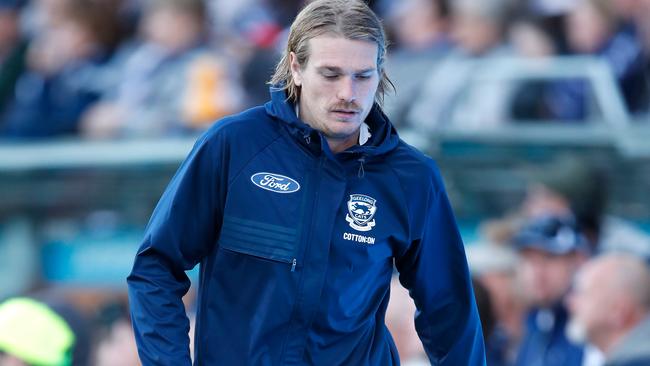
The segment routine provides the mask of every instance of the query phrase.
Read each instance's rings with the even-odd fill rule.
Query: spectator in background
[[[265,103],[268,96],[268,86],[266,82],[270,78],[279,59],[288,35],[290,24],[299,10],[306,2],[305,0],[245,0],[238,2],[217,0],[209,2],[215,33],[215,42],[222,47],[226,47],[230,57],[238,62],[241,66],[241,81],[245,94],[245,108]]]
[[[563,29],[563,25],[567,14],[573,7],[578,0],[524,0],[518,2],[517,10],[520,16],[534,18],[544,33],[551,39],[558,54],[566,54],[567,50],[567,44],[566,35]]]
[[[237,52],[245,57],[240,56],[242,67],[242,84],[246,94],[246,105],[250,107],[265,103],[268,97],[268,86],[266,82],[272,76],[275,66],[280,59],[282,46],[286,41],[286,37],[290,23],[289,16],[292,20],[298,10],[295,0],[282,3],[277,1],[264,1],[255,12],[245,9],[240,16],[242,20],[233,28],[238,31],[236,38],[240,40]]]
[[[100,1],[78,0],[57,1],[60,6],[56,11],[56,21],[52,21],[34,37],[29,46],[27,70],[18,80],[14,97],[7,107],[5,122],[0,135],[12,138],[34,138],[73,134],[77,132],[79,118],[89,105],[98,99],[97,70],[108,58],[115,41],[115,14],[111,12],[112,7]]]
[[[608,63],[618,84],[629,111],[634,114],[643,112],[648,109],[649,95],[641,46],[635,37],[628,32],[621,30],[619,21],[610,0],[580,0],[569,14],[566,20],[565,29],[569,43],[569,49],[573,54],[582,55],[593,55],[601,58]],[[589,91],[585,82],[577,80],[559,83],[552,94],[556,96],[550,105],[557,118],[573,120],[582,120],[589,117],[588,103]]]
[[[390,286],[390,297],[385,317],[386,325],[391,334],[400,357],[401,366],[425,366],[430,364],[421,342],[415,329],[414,315],[417,311],[414,303],[408,292],[399,282],[398,276],[393,276]]]
[[[50,366],[71,366],[73,349],[75,342],[75,336],[65,320],[49,307],[44,304],[28,298],[12,298],[0,304],[0,364],[8,366],[25,366],[29,365]]]
[[[398,92],[387,96],[385,103],[385,113],[394,121],[397,128],[404,124],[404,120],[412,102],[420,93],[424,79],[418,76],[428,75],[439,60],[449,52],[451,45],[448,33],[450,5],[448,0],[407,0],[391,3],[386,21],[390,31],[394,36],[395,44],[387,60],[386,67]]]
[[[116,81],[106,92],[101,101],[84,116],[83,135],[94,138],[107,138],[125,136],[162,136],[186,133],[204,128],[215,119],[236,110],[241,102],[241,91],[234,81],[235,77],[226,61],[207,48],[205,13],[204,4],[201,0],[160,0],[147,3],[140,26],[141,40],[130,47],[125,47],[115,61],[110,73]]]
[[[509,39],[517,55],[529,59],[542,59],[555,56],[559,53],[556,44],[551,35],[545,29],[544,19],[535,17],[524,17],[514,20],[509,29]],[[548,105],[548,101],[552,98],[551,80],[537,80],[533,79],[523,81],[517,88],[510,106],[509,117],[513,122],[522,121],[528,122],[535,121],[545,122],[552,121],[555,117]]]
[[[596,251],[600,240],[601,226],[607,202],[607,182],[604,172],[588,162],[573,156],[561,156],[533,171],[532,178],[527,188],[526,195],[522,204],[522,212],[524,216],[530,218],[548,216],[575,216],[577,226],[588,241],[593,251]]]
[[[486,355],[489,366],[509,365],[513,364],[522,333],[525,308],[517,278],[517,264],[519,259],[516,252],[510,246],[490,242],[486,243],[477,243],[467,247],[468,260],[476,294],[477,302],[482,321],[486,320],[483,315],[488,312],[490,327],[483,326],[486,347]],[[484,294],[479,293],[478,288],[485,292]]]
[[[44,287],[32,293],[30,297],[39,302],[45,305],[63,319],[73,333],[75,340],[71,355],[71,366],[86,366],[91,364],[91,355],[93,347],[95,341],[91,319],[82,311],[81,307],[76,306],[70,298],[54,287]]]
[[[551,37],[544,30],[540,19],[532,17],[521,17],[512,22],[509,28],[508,37],[518,56],[529,58],[543,58],[553,56],[558,53],[553,41]]]
[[[650,237],[631,223],[619,217],[605,214],[608,201],[608,177],[603,167],[571,155],[563,155],[538,168],[532,175],[522,207],[520,214],[528,218],[550,215],[573,215],[580,231],[587,239],[594,253],[616,250],[622,250],[632,252],[642,256],[650,256]]]
[[[569,335],[575,340],[583,342],[588,341],[600,349],[606,356],[605,366],[641,366],[650,364],[650,273],[646,263],[637,257],[627,254],[609,254],[597,258],[585,264],[576,277],[575,287],[567,300],[572,317]]]
[[[138,366],[140,363],[137,353],[137,349],[135,344],[133,331],[130,322],[124,320],[120,320],[112,325],[108,333],[101,341],[98,346],[94,366],[111,366],[115,365],[126,366]]]
[[[574,222],[570,218],[556,217],[545,217],[530,221],[515,235],[514,242],[519,251],[521,258],[519,272],[525,297],[530,307],[526,318],[525,333],[519,349],[516,365],[525,366],[580,366],[583,359],[583,349],[569,342],[565,334],[565,328],[568,322],[568,313],[563,301],[570,287],[574,274],[588,257],[590,250],[586,240],[577,229]]]
[[[128,304],[122,302],[118,300],[114,300],[103,304],[98,314],[98,318],[100,326],[99,338],[93,360],[92,365],[97,366],[111,366],[115,365],[126,366],[136,366],[140,365],[135,342],[135,338],[128,313]]]
[[[429,75],[424,76],[424,83],[419,97],[415,99],[407,117],[408,126],[422,132],[431,132],[444,125],[453,124],[467,128],[486,128],[500,123],[504,120],[506,103],[509,97],[510,89],[502,83],[482,83],[474,85],[471,82],[473,76],[492,68],[502,56],[511,55],[511,51],[504,45],[504,34],[510,10],[508,0],[491,0],[487,1],[459,0],[452,3],[452,38],[457,44],[457,48],[441,61]]]
[[[15,85],[19,77],[22,73],[25,67],[26,59],[27,41],[21,36],[19,28],[19,21],[21,0],[0,0],[0,129],[2,125],[2,116],[4,107],[8,100],[13,99]]]

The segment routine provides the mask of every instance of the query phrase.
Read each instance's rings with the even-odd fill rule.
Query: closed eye
[[[328,80],[334,80],[338,78],[340,76],[338,75],[323,75],[324,78]]]
[[[355,77],[360,80],[367,80],[373,77],[373,76],[376,71],[374,69],[372,70],[364,70],[355,74]]]

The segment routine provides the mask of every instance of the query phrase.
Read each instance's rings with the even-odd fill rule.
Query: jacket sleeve
[[[414,204],[421,205],[410,212],[419,212],[422,217],[409,218],[415,223],[413,228],[415,235],[408,250],[395,260],[400,282],[408,290],[416,305],[415,326],[432,365],[460,365],[474,366],[485,365],[485,350],[480,322],[472,288],[462,241],[453,214],[441,180],[436,173],[427,197],[423,197]]]
[[[136,255],[132,271],[127,280],[131,315],[138,351],[143,365],[191,365],[188,339],[189,323],[182,300],[191,285],[185,271],[191,269],[214,248],[220,227],[226,187],[222,177],[226,176],[222,170],[222,146],[208,133],[198,141],[169,184],[158,203],[146,228],[144,239]]]

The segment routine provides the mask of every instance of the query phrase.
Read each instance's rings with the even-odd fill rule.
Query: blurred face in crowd
[[[650,309],[650,273],[644,260],[629,254],[622,254],[605,254],[587,263],[577,274],[574,287],[571,293],[567,298],[567,304],[571,314],[571,320],[568,330],[568,336],[575,341],[580,342],[588,341],[593,344],[606,354],[623,338],[648,316]]]
[[[352,40],[333,35],[322,35],[309,40],[309,57],[305,65],[299,65],[294,53],[290,53],[291,70],[293,81],[300,89],[299,108],[300,118],[315,129],[321,131],[327,139],[330,147],[334,153],[342,151],[358,142],[359,128],[372,108],[379,83],[379,75],[377,66],[378,48],[377,44],[368,41]]]
[[[112,325],[109,333],[104,340],[102,339],[97,348],[94,365],[99,366],[111,366],[115,365],[132,366],[140,365],[137,353],[137,349],[132,328],[130,323],[124,320],[119,320]]]
[[[550,56],[554,54],[555,50],[553,43],[549,36],[546,35],[543,30],[534,24],[523,21],[512,24],[509,34],[510,41],[518,53],[523,56],[533,58]]]
[[[97,42],[92,35],[90,30],[74,20],[70,20],[60,25],[53,28],[48,32],[43,34],[32,41],[29,51],[29,64],[32,69],[47,75],[59,72],[69,65],[77,61],[92,57],[95,52],[99,50]]]
[[[567,33],[570,46],[575,51],[581,53],[595,53],[604,45],[611,35],[612,31],[612,27],[601,13],[600,13],[587,1],[582,1],[579,5],[574,8],[567,18]]]
[[[472,55],[480,55],[488,51],[499,43],[500,37],[498,24],[475,13],[470,11],[459,11],[453,16],[452,23],[452,34],[453,38],[463,50]]]
[[[482,274],[477,278],[480,282],[489,292],[494,312],[498,319],[503,319],[507,317],[508,313],[513,311],[513,307],[516,306],[517,299],[516,297],[515,278],[514,273],[503,271],[495,271]]]
[[[195,45],[201,37],[202,27],[201,21],[191,14],[183,11],[171,6],[160,6],[152,10],[145,17],[143,24],[143,29],[146,39],[151,42],[160,46],[172,54],[183,51]]]
[[[436,1],[426,0],[403,0],[395,4],[394,14],[391,19],[391,25],[398,43],[408,48],[417,48],[430,46],[432,42],[441,36],[442,32],[442,19]]]
[[[18,14],[13,10],[9,9],[4,9],[0,7],[0,59],[2,61],[3,53],[8,51],[15,43],[18,39],[19,35]]]
[[[70,60],[79,60],[91,57],[98,47],[98,42],[93,35],[91,30],[79,22],[71,20],[53,30],[53,33],[57,33],[57,43]]]
[[[610,333],[615,327],[617,313],[616,308],[620,300],[620,295],[625,296],[609,286],[610,282],[606,273],[592,266],[587,265],[580,271],[576,277],[575,285],[568,299],[567,303],[572,317],[569,329],[569,335],[574,341],[581,342],[591,341],[596,345],[600,345],[599,338]]]
[[[530,305],[544,307],[551,306],[562,299],[569,289],[574,274],[580,265],[585,259],[584,255],[574,252],[562,255],[558,255],[537,249],[531,248],[526,248],[521,251],[521,259],[519,271],[523,289],[526,293],[526,297]]]

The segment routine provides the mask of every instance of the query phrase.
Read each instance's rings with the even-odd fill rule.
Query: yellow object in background
[[[35,364],[45,366],[71,366],[73,348],[75,341],[74,334],[64,319],[46,305],[29,298],[12,298],[0,304],[0,350],[13,356],[29,364]]]
[[[224,104],[221,97],[222,89],[225,88],[224,81],[224,67],[216,60],[210,57],[205,56],[197,59],[189,66],[188,75],[188,83],[182,106],[184,120],[192,127],[199,127],[211,122],[229,112],[228,108]]]

